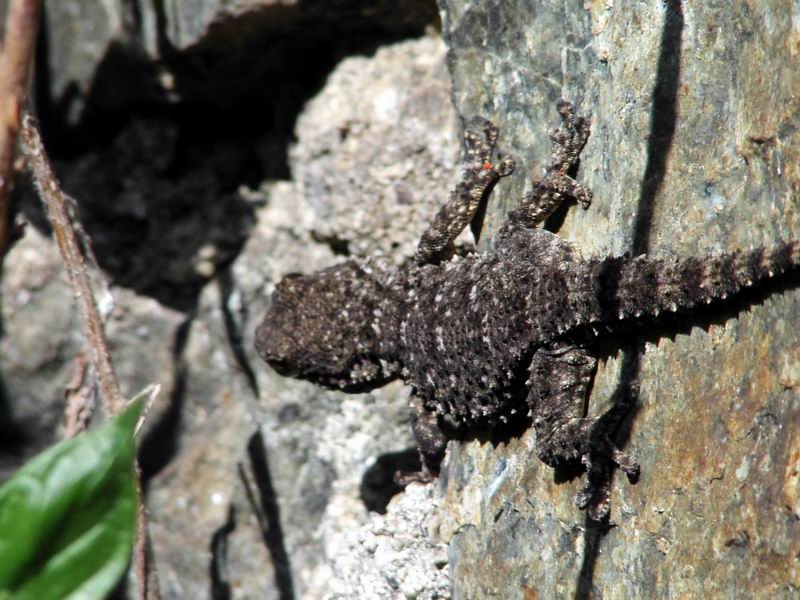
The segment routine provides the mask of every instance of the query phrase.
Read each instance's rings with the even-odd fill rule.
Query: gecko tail
[[[600,298],[603,310],[609,321],[647,316],[657,317],[663,313],[679,313],[696,306],[725,299],[755,285],[793,270],[800,266],[800,240],[746,251],[737,251],[700,258],[668,259],[652,258],[647,256],[606,258],[597,262],[597,273],[601,289]]]

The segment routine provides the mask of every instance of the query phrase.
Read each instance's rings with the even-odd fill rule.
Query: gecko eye
[[[283,277],[280,282],[276,285],[273,297],[273,302],[276,295],[283,294],[289,296],[291,296],[297,293],[299,287],[301,287],[301,280],[303,279],[303,275],[299,273],[290,273]]]

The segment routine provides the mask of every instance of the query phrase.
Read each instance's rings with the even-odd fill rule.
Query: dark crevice
[[[260,434],[257,430],[251,437],[247,446],[247,452],[254,488],[243,466],[239,464],[239,474],[249,502],[256,516],[265,546],[270,555],[275,573],[275,580],[280,600],[294,600],[295,594],[290,559],[285,546],[282,526],[280,520],[280,511],[268,461],[267,452]]]
[[[24,455],[24,447],[31,443],[25,430],[15,421],[4,383],[0,376],[0,483],[4,480],[5,462],[10,466],[16,464]]]
[[[681,0],[665,0],[664,20],[650,113],[650,133],[647,146],[647,161],[640,189],[631,247],[634,256],[647,252],[649,248],[654,205],[663,184],[677,123],[678,111],[678,94],[684,18]],[[585,533],[585,550],[576,585],[575,600],[586,600],[597,596],[594,581],[594,572],[608,523],[593,524],[588,518]],[[641,366],[641,356],[644,350],[644,340],[640,339],[623,349],[620,380],[614,393],[615,402],[635,394]],[[623,449],[629,441],[632,421],[638,409],[638,404],[630,410],[626,420],[614,436],[614,442]]]
[[[422,35],[439,17],[432,0],[403,0],[395,3],[354,0],[273,5],[235,12],[217,23],[192,47],[176,48],[170,37],[172,28],[163,0],[152,0],[160,59],[154,62],[141,45],[141,14],[129,8],[126,12],[129,30],[110,43],[85,94],[76,84],[54,91],[50,40],[44,26],[37,56],[36,100],[45,141],[66,191],[77,199],[83,224],[92,239],[101,268],[109,274],[114,284],[128,287],[179,310],[192,311],[201,287],[238,255],[254,223],[254,207],[236,193],[240,185],[257,186],[262,180],[289,179],[288,147],[294,140],[295,121],[308,100],[318,93],[337,64],[350,55],[370,55],[383,45]],[[23,194],[22,212],[33,225],[47,231],[39,205],[29,192]]]
[[[143,484],[146,487],[150,480],[162,470],[177,454],[179,450],[179,442],[186,388],[187,370],[183,357],[188,341],[193,319],[188,318],[177,329],[172,353],[173,375],[173,387],[167,408],[156,423],[149,429],[141,443],[138,456]]]
[[[241,329],[238,322],[247,322],[246,315],[242,314],[239,320],[233,315],[229,306],[231,297],[235,290],[235,284],[231,269],[227,268],[219,274],[217,281],[220,292],[220,307],[228,340],[237,365],[244,375],[253,394],[257,399],[259,395],[259,388],[255,372],[248,358],[243,345]],[[242,305],[242,310],[247,311],[246,307]]]
[[[333,234],[329,235],[323,235],[316,231],[311,232],[312,239],[316,242],[327,245],[335,255],[347,257],[351,256],[350,244],[349,240],[343,239]]]

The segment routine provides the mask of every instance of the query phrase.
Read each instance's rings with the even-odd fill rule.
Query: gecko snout
[[[282,375],[287,376],[292,376],[296,375],[296,369],[291,358],[295,351],[292,346],[291,340],[282,335],[280,331],[275,331],[271,326],[268,313],[267,317],[257,329],[256,334],[255,346],[261,358]]]

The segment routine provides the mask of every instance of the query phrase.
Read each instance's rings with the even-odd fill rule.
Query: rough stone
[[[381,49],[369,62],[357,57],[343,62],[300,120],[297,145],[290,154],[292,172],[304,174],[289,182],[266,182],[257,190],[240,190],[240,196],[254,207],[255,223],[238,258],[202,290],[196,313],[176,358],[182,388],[177,400],[183,420],[177,433],[181,452],[151,483],[149,505],[163,592],[166,597],[202,596],[212,589],[236,598],[294,593],[296,597],[321,598],[332,589],[348,589],[373,566],[385,589],[392,589],[375,561],[368,561],[358,540],[362,530],[388,545],[394,524],[426,522],[436,504],[408,501],[381,531],[367,509],[381,512],[396,489],[391,479],[396,470],[417,468],[407,413],[407,390],[397,383],[370,394],[351,396],[320,390],[313,385],[281,378],[262,365],[253,348],[254,328],[263,316],[272,287],[287,273],[312,271],[342,260],[316,230],[324,224],[335,238],[352,240],[354,249],[413,252],[413,242],[425,224],[418,211],[433,212],[456,175],[457,147],[445,150],[443,139],[454,132],[450,100],[437,77],[444,76],[441,40],[426,38]],[[367,172],[386,168],[401,149],[414,147],[417,169],[431,181],[404,169],[384,176],[388,188],[411,180],[438,192],[437,198],[425,198],[420,207],[387,208],[395,217],[408,220],[393,233],[396,243],[382,246],[386,215],[380,211],[365,211],[353,229],[355,201],[345,202],[347,187],[332,170],[357,159]],[[442,547],[415,532],[405,550],[384,559],[383,566],[394,566],[409,593],[440,590],[446,577]],[[393,132],[393,142],[380,149],[375,141],[376,132],[386,132],[387,121],[365,109],[343,145],[336,130],[351,121],[352,113],[341,109],[343,98],[374,94],[393,98],[392,109],[400,115],[430,113],[430,120],[419,117],[415,126]],[[306,187],[315,184],[312,173],[340,188],[315,197]],[[439,561],[430,575],[420,565],[433,563]],[[355,192],[362,200],[367,192],[356,183]],[[425,166],[428,160],[438,161],[436,168]],[[380,207],[393,198],[382,195]],[[374,82],[377,71],[387,75]]]
[[[324,91],[312,100],[298,122],[297,133],[302,142],[296,145],[291,153],[293,177],[313,210],[312,230],[316,238],[330,243],[336,251],[362,256],[389,255],[401,260],[414,254],[418,232],[423,230],[450,191],[440,185],[457,169],[460,156],[455,115],[451,108],[449,79],[444,64],[444,49],[440,40],[429,38],[412,43],[400,44],[380,49],[373,58],[353,58],[342,63],[331,76]],[[406,70],[387,70],[385,65],[404,60]]]
[[[102,7],[63,2],[46,11],[44,64],[59,75],[40,88],[43,126],[65,188],[74,197],[101,264],[113,280],[116,305],[108,329],[124,391],[132,393],[154,380],[164,387],[142,435],[140,462],[147,486],[151,528],[164,597],[259,597],[291,593],[299,597],[321,597],[339,576],[338,560],[354,565],[349,545],[362,527],[377,527],[368,510],[386,512],[396,470],[417,468],[406,411],[407,391],[398,384],[359,398],[330,393],[275,377],[255,357],[252,336],[273,285],[288,272],[312,270],[340,261],[336,239],[347,240],[353,251],[409,255],[426,219],[444,198],[455,176],[458,148],[440,38],[432,37],[379,50],[373,57],[345,61],[320,93],[331,101],[311,103],[284,173],[276,166],[254,171],[259,176],[298,174],[292,182],[268,181],[255,190],[237,186],[254,154],[267,165],[280,163],[281,142],[267,136],[241,151],[240,131],[209,126],[209,116],[186,103],[188,96],[219,107],[213,81],[228,80],[205,72],[210,88],[202,90],[170,77],[170,61],[150,62],[166,45],[154,43],[153,3],[104,2]],[[5,395],[0,405],[3,477],[31,454],[56,439],[63,408],[63,388],[83,344],[70,290],[35,198],[22,198],[30,231],[7,258],[3,281],[4,342],[0,355]],[[289,30],[290,43],[261,64],[279,63],[283,52],[328,40],[345,14],[354,16],[344,29],[345,40],[322,58],[330,64],[355,49],[373,51],[378,40],[395,39],[432,21],[431,2],[387,3],[377,13],[351,1],[318,14],[305,3],[289,15],[311,27],[323,17],[325,36],[304,38],[285,20],[268,23],[266,10],[246,8],[229,18],[211,1],[195,16],[214,15],[171,49],[198,56],[218,55],[224,64],[255,65],[241,59],[246,44],[228,47],[221,43],[239,31]],[[438,566],[430,578],[412,563],[429,541],[416,537],[406,553],[389,559],[409,594],[442,587],[446,574],[440,546],[430,541]],[[277,105],[281,127],[294,125],[290,105],[309,93],[292,78],[279,96],[293,100],[265,106],[266,113]],[[352,184],[327,170],[353,164],[381,181]],[[425,521],[435,503],[398,509],[410,523]],[[185,7],[169,4],[165,32],[176,34],[174,15]],[[373,193],[379,210],[352,214]],[[319,192],[315,175],[336,189]],[[224,94],[250,89],[238,80]],[[125,113],[145,99],[143,114]],[[305,186],[314,188],[314,204],[306,201]],[[351,101],[380,96],[379,104]],[[341,202],[355,188],[358,201]],[[389,543],[389,527],[376,534]],[[170,55],[181,65],[187,54]],[[409,125],[395,131],[397,118]]]
[[[643,339],[617,340],[601,363],[589,403],[590,414],[603,412],[613,394],[637,379],[641,386],[640,403],[624,441],[638,453],[643,475],[636,486],[619,477],[614,489],[611,531],[591,526],[571,502],[581,480],[557,477],[534,457],[532,431],[500,443],[451,443],[445,497],[441,503],[443,536],[450,540],[453,592],[458,597],[648,597],[719,596],[794,597],[800,585],[800,528],[796,510],[798,396],[795,381],[799,341],[791,324],[800,314],[800,294],[779,288],[717,314],[698,316],[667,332],[643,332]],[[593,133],[583,153],[579,179],[593,189],[596,200],[586,213],[574,207],[547,224],[589,254],[644,252],[663,256],[696,254],[798,238],[797,198],[800,185],[800,122],[797,9],[791,2],[708,3],[544,3],[510,2],[501,7],[489,3],[444,0],[441,4],[457,111],[464,118],[476,113],[495,119],[501,128],[501,149],[516,155],[524,167],[499,186],[488,215],[489,231],[495,230],[548,154],[547,130],[555,123],[554,101],[564,96],[593,118]]]
[[[43,8],[42,28],[46,42],[39,50],[45,57],[41,64],[48,65],[47,94],[63,104],[68,111],[63,117],[72,122],[78,120],[84,107],[84,100],[89,94],[100,62],[108,55],[114,44],[121,44],[128,40],[132,14],[125,8],[128,3],[114,0],[89,0],[82,2],[64,2],[46,3]],[[2,8],[4,14],[8,0],[4,0]]]
[[[0,403],[0,480],[5,479],[21,462],[60,438],[60,425],[63,417],[65,387],[74,373],[76,357],[85,348],[81,324],[63,265],[54,242],[38,233],[34,228],[28,228],[25,237],[15,245],[4,261],[2,284],[3,343],[0,347],[0,371],[2,375],[3,394]],[[130,397],[154,381],[162,385],[162,399],[170,396],[173,387],[172,354],[175,337],[183,319],[183,315],[162,306],[150,298],[139,296],[125,288],[111,288],[115,306],[107,319],[107,333],[122,391]],[[150,422],[159,420],[163,404],[155,404]]]
[[[402,25],[430,22],[435,16],[435,9],[432,3],[421,0],[386,0],[367,2],[352,0],[333,2],[324,7],[307,0],[171,0],[164,3],[163,18],[165,23],[162,34],[173,48],[182,50],[206,43],[208,39],[219,35],[230,36],[242,31],[273,29],[280,34],[294,27],[306,27],[312,24],[321,28],[336,21],[339,28],[359,28],[370,22],[385,27],[393,28]]]
[[[385,515],[372,514],[368,524],[355,531],[342,532],[343,541],[337,540],[338,559],[333,565],[335,577],[329,581],[328,590],[323,597],[329,600],[342,600],[350,598],[366,598],[391,600],[396,598],[445,599],[451,597],[448,570],[447,546],[439,540],[437,527],[439,510],[435,485],[411,484],[402,493],[392,500]]]
[[[342,50],[340,57],[365,44],[374,48],[378,39],[398,39],[420,33],[438,18],[433,0],[385,0],[378,2],[343,0],[321,4],[307,0],[187,0],[156,2],[141,0],[83,0],[48,3],[44,6],[42,60],[47,79],[37,90],[39,104],[48,107],[47,113],[62,126],[75,127],[97,117],[97,113],[126,113],[132,105],[152,104],[161,106],[186,101],[220,108],[242,101],[241,94],[261,94],[259,87],[276,78],[285,86],[280,96],[290,96],[292,72],[316,72],[310,63],[299,69],[304,54],[317,45],[329,48],[316,61],[325,64]],[[0,0],[0,14],[4,14],[8,0]]]
[[[133,123],[100,120],[103,139],[70,150],[81,155],[75,168],[61,166],[66,182],[95,222],[99,242],[108,223],[133,223],[139,239],[107,237],[106,268],[151,284],[141,291],[195,287],[180,313],[129,291],[118,290],[112,340],[126,392],[158,380],[167,386],[142,448],[164,597],[316,597],[373,589],[387,597],[447,597],[442,576],[449,574],[453,597],[796,596],[800,581],[800,444],[792,425],[800,418],[798,344],[791,319],[800,315],[798,293],[785,289],[659,337],[658,331],[607,349],[589,404],[594,415],[635,375],[641,384],[641,401],[626,440],[638,453],[644,471],[638,485],[616,482],[610,531],[591,526],[570,502],[580,480],[557,477],[534,457],[531,431],[493,443],[453,442],[437,487],[414,487],[388,504],[390,474],[413,459],[405,409],[407,391],[397,385],[352,398],[276,377],[257,361],[251,338],[273,285],[288,272],[314,270],[342,259],[336,253],[387,253],[399,260],[410,251],[426,212],[445,197],[453,181],[457,142],[436,40],[413,42],[343,63],[323,87],[327,69],[305,81],[287,76],[338,35],[343,44],[324,56],[330,62],[423,27],[430,19],[398,2],[390,20],[361,19],[362,2],[340,3],[321,16],[312,2],[209,2],[62,2],[47,6],[50,111],[69,124],[143,100],[151,107],[202,99],[187,127],[149,116]],[[487,116],[501,125],[501,151],[517,156],[518,172],[498,186],[488,213],[484,246],[549,153],[546,131],[555,124],[554,101],[562,95],[593,116],[594,126],[578,177],[596,191],[590,211],[571,210],[548,223],[589,254],[627,251],[685,255],[797,237],[800,182],[798,8],[787,0],[755,0],[745,3],[488,2],[441,0],[457,117]],[[53,245],[32,229],[6,260],[3,281],[4,342],[0,354],[4,391],[0,404],[1,471],[53,438],[61,413],[61,391],[82,343]],[[292,135],[296,106],[308,98],[309,81],[323,90],[297,122],[298,145],[287,155],[284,138],[253,141],[226,127],[256,83],[269,104],[255,104],[240,121],[248,135],[280,123]],[[254,156],[258,178],[294,177],[293,181],[267,182],[254,191],[235,189]],[[247,218],[224,223],[228,203],[212,204],[218,197],[232,198]],[[195,143],[199,131],[226,138],[220,143]],[[163,271],[146,269],[153,256],[167,256]]]
[[[57,165],[64,189],[74,197],[101,267],[110,274],[115,283],[154,297],[164,304],[184,310],[191,308],[201,287],[215,275],[239,253],[253,223],[254,207],[226,184],[225,166],[236,173],[242,160],[235,152],[224,158],[218,148],[218,169],[212,168],[209,160],[178,167],[182,160],[181,131],[175,122],[162,118],[142,118],[119,130],[110,142],[70,160],[59,161]],[[25,210],[27,217],[44,229],[36,198]]]

